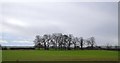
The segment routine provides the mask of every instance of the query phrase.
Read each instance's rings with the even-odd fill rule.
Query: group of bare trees
[[[52,33],[54,34],[49,35],[51,34],[46,34],[42,36],[38,35],[36,37],[34,41],[35,45],[35,48],[45,48],[43,49],[47,50],[51,48],[56,49],[68,49],[66,50],[75,49],[83,49],[84,47],[85,46],[93,48],[95,44],[95,38],[93,37],[91,37],[87,39],[83,39],[83,37],[75,37],[71,34],[65,35],[67,34],[57,33]]]

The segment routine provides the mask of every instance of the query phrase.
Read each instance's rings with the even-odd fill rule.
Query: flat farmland
[[[114,51],[100,50],[63,50],[65,51],[56,50],[58,51],[54,50],[3,50],[2,53],[2,60],[5,61],[118,61],[118,51]]]

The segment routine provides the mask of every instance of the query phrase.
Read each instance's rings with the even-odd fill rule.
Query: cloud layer
[[[19,42],[23,41],[23,43],[25,43],[24,41],[29,41],[32,45],[32,41],[34,40],[35,35],[41,35],[45,34],[58,33],[73,34],[74,36],[87,38],[93,36],[97,39],[96,40],[97,44],[101,45],[105,45],[106,43],[115,44],[115,46],[118,42],[118,19],[118,9],[117,3],[113,2],[115,3],[110,2],[108,3],[88,2],[67,2],[61,3],[63,2],[55,2],[53,3],[6,3],[2,4],[1,9],[2,7],[1,15],[2,19],[0,20],[2,21],[0,25],[2,26],[2,30],[0,32],[2,33],[0,37],[4,37],[0,39],[3,40],[8,41],[7,45],[12,44],[16,41],[15,45],[19,44]],[[18,43],[17,42],[18,40]]]

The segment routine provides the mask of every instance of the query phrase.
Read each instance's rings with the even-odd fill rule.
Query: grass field
[[[2,53],[2,60],[5,61],[118,61],[118,51],[114,51],[98,50],[78,50],[62,51],[51,51],[47,50],[49,51],[45,50],[47,51],[43,50],[3,50]]]

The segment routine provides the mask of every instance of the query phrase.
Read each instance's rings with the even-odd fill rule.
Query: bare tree
[[[41,42],[40,36],[38,35],[37,35],[34,41],[36,49],[37,48],[38,48],[42,47]]]
[[[90,37],[87,41],[88,47],[89,45],[92,49],[94,47],[95,43],[95,38],[94,37]]]
[[[109,43],[107,43],[106,46],[107,49],[111,49],[112,47],[113,46]]]
[[[91,42],[91,47],[93,48],[95,44],[95,38],[93,37],[90,38]]]
[[[50,36],[47,34],[46,33],[43,37],[44,49],[47,50],[49,49],[50,42],[49,42],[50,40]]]
[[[70,50],[70,47],[72,43],[72,36],[73,38],[72,34],[69,34],[67,40],[68,41],[67,44],[68,42],[67,49]]]
[[[84,42],[83,44],[84,40],[83,37],[80,37],[80,42],[79,40],[81,49],[83,49]]]
[[[68,40],[68,36],[67,35],[63,35],[63,48],[66,49],[67,47]]]
[[[74,49],[78,48],[77,47],[78,38],[76,37],[74,37],[72,43],[73,41]]]

